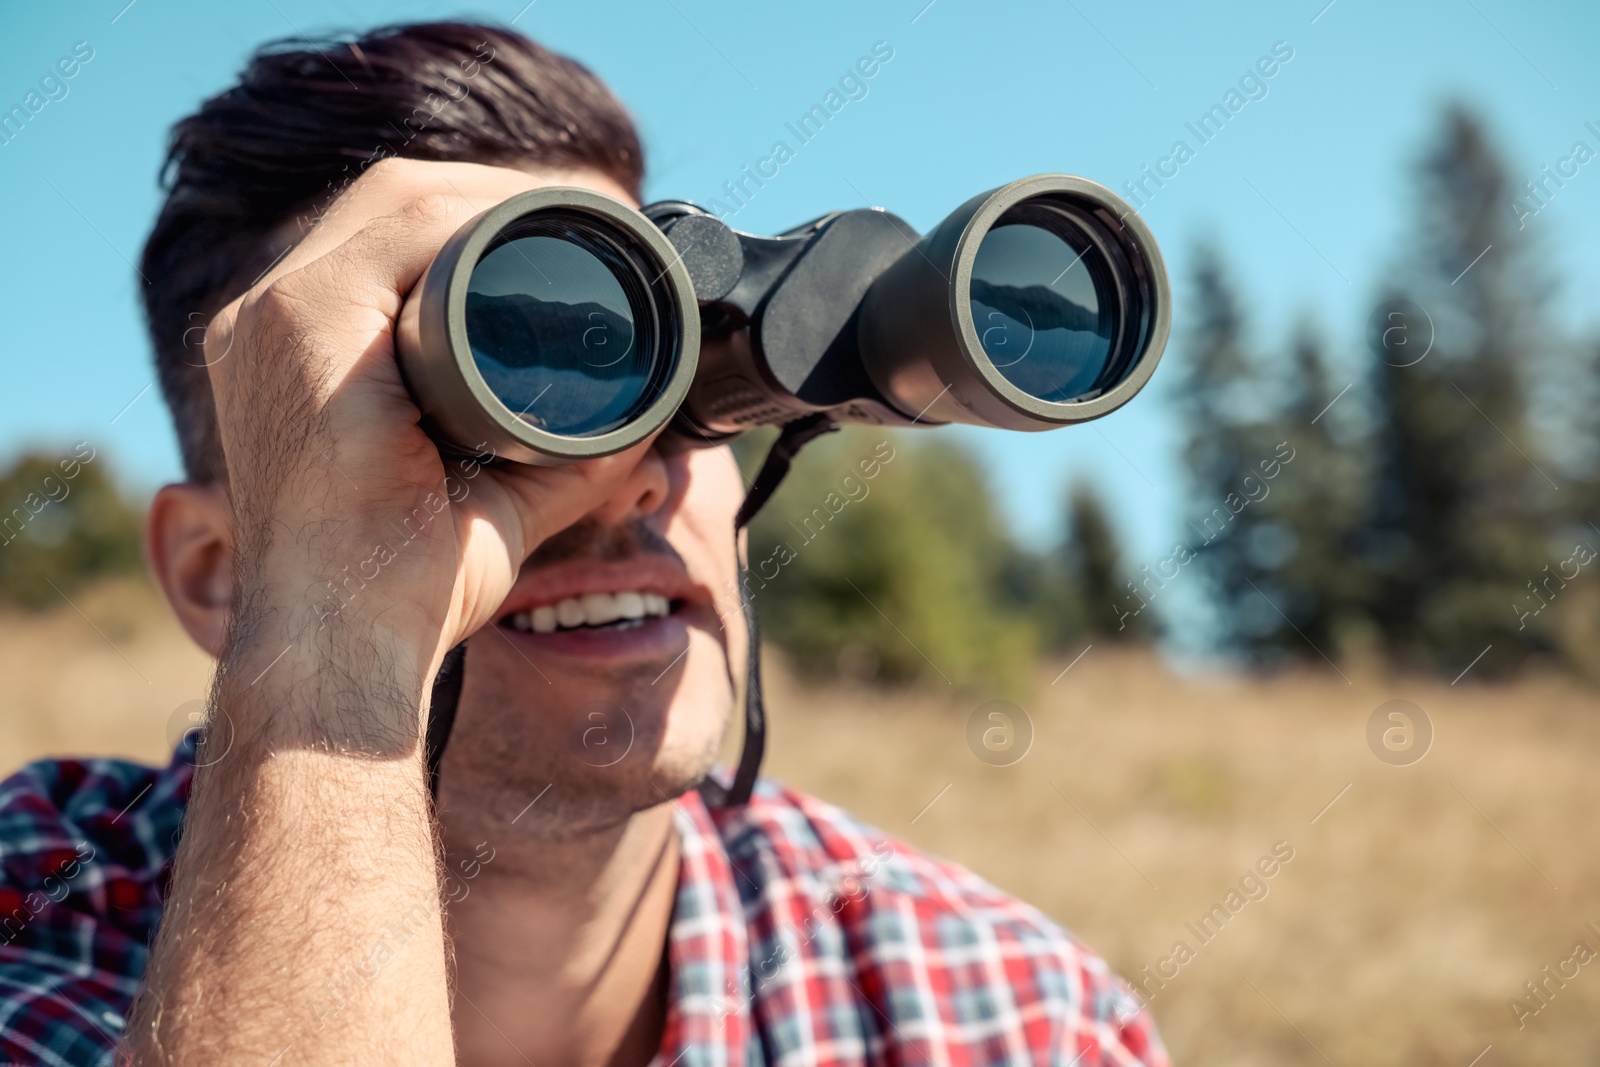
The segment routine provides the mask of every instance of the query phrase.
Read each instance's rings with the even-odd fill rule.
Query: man
[[[748,804],[713,807],[700,794],[734,707],[745,653],[732,522],[743,486],[726,449],[674,450],[659,440],[596,462],[541,469],[443,459],[423,430],[394,363],[390,331],[405,297],[446,238],[476,213],[522,190],[567,183],[636,203],[643,165],[626,113],[589,71],[505,30],[441,23],[258,53],[240,83],[176,126],[168,169],[170,194],[143,255],[147,308],[164,393],[176,419],[189,480],[158,492],[147,519],[149,565],[189,635],[218,658],[209,732],[160,772],[110,760],[39,762],[0,785],[4,944],[0,948],[0,1060],[43,1064],[132,1063],[673,1065],[798,1064],[1166,1064],[1148,1015],[1102,963],[1040,915],[958,868],[917,854],[819,801],[763,783]],[[468,642],[457,715],[432,796],[425,752],[433,680],[450,648]],[[531,624],[555,607],[559,627]]]

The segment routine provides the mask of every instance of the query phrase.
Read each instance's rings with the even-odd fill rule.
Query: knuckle
[[[225,307],[206,321],[199,331],[198,346],[189,346],[186,333],[186,347],[197,348],[203,364],[209,366],[217,363],[228,354],[234,342],[237,325],[237,301]]]
[[[461,203],[460,198],[452,195],[437,193],[429,193],[417,197],[408,204],[404,212],[409,219],[424,225],[435,225],[448,223],[456,217]]]
[[[240,302],[235,329],[245,330],[250,336],[262,339],[290,336],[299,330],[299,323],[308,313],[309,300],[299,279],[300,271],[295,271],[277,278],[251,291]]]
[[[369,165],[363,173],[363,180],[369,183],[384,183],[403,180],[416,172],[422,161],[395,156],[387,156]]]
[[[246,306],[254,322],[264,324],[279,322],[298,314],[304,304],[304,298],[298,291],[295,274],[288,274],[273,280],[255,290],[246,299]]]

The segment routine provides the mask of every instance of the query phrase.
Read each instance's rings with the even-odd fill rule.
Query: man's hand
[[[504,469],[445,463],[422,429],[393,357],[393,324],[405,299],[445,240],[471,217],[517,192],[543,185],[585,183],[617,196],[626,195],[594,174],[529,174],[478,165],[396,161],[373,166],[275,269],[213,319],[205,343],[236,524],[232,623],[215,682],[213,714],[227,716],[235,737],[226,757],[198,769],[161,930],[127,1040],[136,1063],[454,1063],[435,844],[421,752],[430,684],[445,651],[491,619],[537,544],[600,505],[622,483],[647,448],[568,467]]]
[[[338,207],[266,277],[217,315],[207,331],[206,350],[237,525],[236,572],[240,595],[252,610],[238,612],[236,646],[262,641],[267,657],[328,627],[327,590],[373,558],[378,544],[392,548],[398,534],[422,533],[362,576],[359,629],[392,648],[406,684],[419,686],[434,674],[445,651],[489,620],[535,546],[601,502],[636,463],[642,449],[567,467],[478,469],[447,484],[447,466],[422,430],[393,355],[393,324],[404,300],[447,238],[476,214],[518,192],[544,184],[519,171],[469,164],[387,160],[375,166],[339,200]]]

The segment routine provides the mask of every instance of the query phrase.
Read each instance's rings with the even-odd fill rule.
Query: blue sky
[[[9,109],[81,41],[94,55],[0,152],[0,189],[7,254],[0,261],[0,291],[8,342],[0,412],[0,449],[89,438],[143,489],[178,475],[176,448],[152,379],[132,264],[159,204],[155,177],[167,127],[233,78],[251,48],[269,38],[416,18],[483,17],[514,25],[599,71],[637,115],[649,154],[648,197],[712,200],[783,138],[796,152],[737,214],[740,228],[770,233],[836,208],[878,203],[925,229],[972,194],[1034,172],[1070,171],[1119,189],[1194,135],[1185,129],[1278,45],[1294,52],[1220,133],[1196,152],[1142,210],[1164,248],[1182,307],[1195,240],[1208,235],[1221,244],[1247,297],[1259,344],[1280,347],[1294,317],[1312,311],[1345,345],[1359,344],[1383,265],[1400,254],[1409,204],[1406,174],[1446,99],[1461,98],[1482,110],[1519,181],[1564,157],[1579,138],[1599,149],[1600,73],[1591,50],[1600,36],[1600,5],[1467,0],[1115,4],[1109,0],[912,0],[755,4],[678,0],[600,4],[561,0],[474,5],[354,0],[248,0],[227,4],[172,0],[98,0],[92,3],[14,7],[0,18],[0,110]],[[1158,372],[1151,388],[1123,410],[1093,425],[1038,436],[958,429],[982,451],[1002,503],[1023,536],[1040,543],[1052,534],[1061,487],[1075,472],[1095,479],[1110,496],[1134,558],[1158,559],[1182,523],[1176,441]],[[1528,226],[1562,284],[1553,305],[1570,326],[1595,326],[1587,297],[1600,283],[1600,162],[1584,168]],[[893,55],[819,135],[801,146],[787,129],[881,41]]]

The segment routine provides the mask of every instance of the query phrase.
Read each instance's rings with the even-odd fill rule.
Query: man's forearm
[[[202,752],[159,939],[129,1034],[134,1063],[445,1064],[453,1062],[445,949],[439,905],[438,873],[418,727],[423,690],[364,635],[360,655],[330,652],[327,632],[315,652],[257,642],[230,655],[219,676],[215,715],[226,716],[234,735],[227,752]],[[228,727],[216,726],[207,745],[221,745]]]

